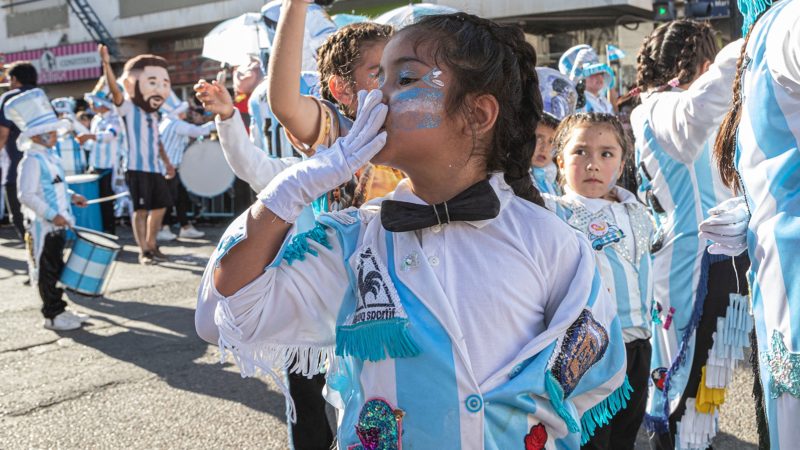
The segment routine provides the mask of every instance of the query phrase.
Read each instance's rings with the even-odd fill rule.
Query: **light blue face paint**
[[[391,128],[407,131],[436,128],[440,126],[444,109],[444,93],[440,90],[421,88],[411,88],[397,93],[390,98],[389,102],[390,120]]]
[[[422,77],[422,81],[433,88],[438,89],[444,88],[444,82],[440,78],[442,72],[439,68],[435,67],[432,70]]]

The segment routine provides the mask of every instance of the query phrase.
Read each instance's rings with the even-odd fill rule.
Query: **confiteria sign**
[[[53,84],[80,80],[97,78],[101,76],[101,62],[97,50],[97,44],[93,42],[85,42],[76,44],[68,44],[50,48],[24,51],[5,54],[5,64],[7,65],[16,61],[30,61],[38,71],[38,84]]]

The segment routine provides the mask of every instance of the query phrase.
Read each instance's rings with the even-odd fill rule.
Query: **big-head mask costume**
[[[171,84],[169,74],[167,70],[168,64],[164,58],[149,54],[142,54],[127,61],[124,67],[123,85],[128,96],[134,104],[149,113],[158,111],[166,99],[171,93]]]

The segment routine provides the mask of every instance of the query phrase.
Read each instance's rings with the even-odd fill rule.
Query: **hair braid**
[[[690,83],[697,75],[698,67],[706,61],[712,61],[718,50],[714,30],[709,23],[683,19],[663,24],[654,30],[649,37],[645,39],[637,57],[637,86],[643,90],[662,87],[676,77],[681,84]]]
[[[741,79],[746,67],[744,62],[746,57],[746,47],[752,33],[752,27],[745,38],[737,63],[737,72],[732,86],[733,90],[732,106],[721,123],[713,148],[713,157],[717,164],[721,180],[725,185],[736,193],[741,192],[742,188],[735,166],[736,136],[741,117],[741,111],[743,100]]]

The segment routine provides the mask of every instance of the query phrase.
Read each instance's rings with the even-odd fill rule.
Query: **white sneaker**
[[[90,317],[87,315],[70,309],[66,309],[62,314],[74,321],[82,324],[88,321]]]
[[[176,239],[178,237],[173,233],[172,233],[169,227],[165,225],[157,234],[156,239],[157,237],[157,241],[171,241]]]
[[[44,328],[51,330],[62,331],[74,330],[81,327],[81,323],[72,319],[65,311],[58,315],[52,319],[45,319],[44,324]]]
[[[193,239],[202,238],[205,234],[204,232],[197,230],[194,226],[190,224],[190,225],[181,228],[179,234],[179,238],[188,238]]]

